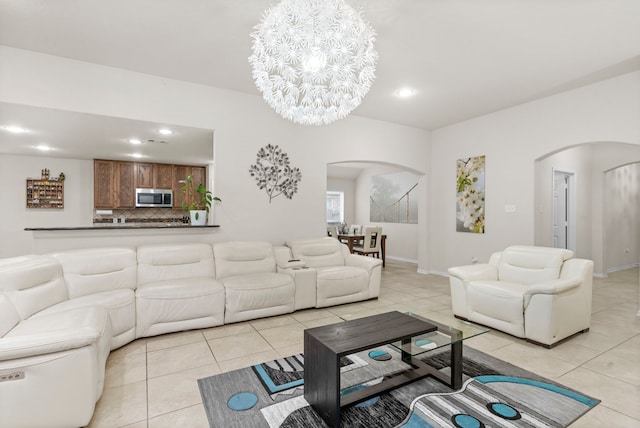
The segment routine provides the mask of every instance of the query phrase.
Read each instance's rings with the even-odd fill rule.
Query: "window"
[[[336,191],[327,191],[326,199],[327,201],[327,223],[342,223],[344,220],[344,192]]]

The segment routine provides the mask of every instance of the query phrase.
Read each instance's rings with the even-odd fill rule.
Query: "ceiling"
[[[169,162],[177,164],[202,165],[213,160],[213,131],[211,130],[103,116],[13,104],[0,102],[0,125],[11,124],[23,127],[28,131],[17,135],[0,128],[0,153],[81,159],[92,159],[133,160],[153,162]],[[166,128],[172,131],[172,135],[162,135],[158,131]],[[45,144],[50,150],[41,152],[37,147]],[[135,138],[141,142],[134,145],[128,141]]]
[[[353,6],[362,7],[365,17],[377,32],[378,66],[373,87],[353,114],[425,129],[434,129],[608,78],[640,69],[640,0],[346,0]],[[3,0],[0,4],[0,44],[109,66],[258,95],[247,59],[250,54],[251,42],[249,35],[272,0],[55,0]],[[410,86],[417,92],[411,99],[399,99],[394,92],[402,86]],[[106,133],[104,139],[124,138]]]

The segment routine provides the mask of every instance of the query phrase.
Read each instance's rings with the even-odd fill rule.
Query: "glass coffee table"
[[[421,379],[428,376],[432,376],[457,391],[462,385],[462,362],[463,340],[485,333],[489,330],[457,319],[454,326],[449,326],[427,319],[415,314],[395,311],[305,330],[304,335],[305,379],[305,399],[318,413],[330,427],[340,427],[340,407],[357,404],[381,393]],[[340,391],[340,358],[358,352],[375,348],[384,345],[390,345],[400,352],[402,361],[412,368],[374,385],[343,395]],[[447,346],[451,346],[450,374],[438,370],[418,358],[428,352]]]

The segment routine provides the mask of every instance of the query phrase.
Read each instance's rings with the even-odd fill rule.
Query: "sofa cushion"
[[[345,266],[345,255],[343,252],[344,245],[334,238],[324,238],[303,240],[287,241],[286,245],[290,247],[293,258],[303,261],[310,267],[319,268],[333,266]]]
[[[0,288],[11,301],[21,318],[26,319],[39,311],[68,299],[68,293],[61,266],[55,258],[47,256],[31,255],[4,259],[0,259]]]
[[[112,335],[116,337],[122,334],[130,332],[134,335],[136,319],[135,318],[135,295],[133,290],[129,289],[122,289],[92,294],[80,297],[63,302],[48,308],[33,316],[36,317],[69,310],[73,309],[99,306],[107,310],[110,320],[112,328]],[[134,337],[129,339],[132,340],[136,338]]]
[[[524,310],[524,293],[526,292],[527,286],[523,284],[503,281],[489,281],[477,280],[468,284],[468,292],[470,311],[477,312],[496,319],[509,322],[522,322]]]
[[[369,297],[369,276],[366,270],[358,267],[346,266],[332,267],[317,269],[317,307],[323,307],[368,299]]]
[[[141,246],[137,248],[138,268],[138,286],[153,282],[176,279],[215,277],[215,269],[212,249],[209,244],[199,243],[190,243],[186,244],[164,245],[153,245]]]
[[[573,256],[573,252],[569,250],[539,247],[525,246],[512,246],[505,249],[502,253],[498,266],[498,276],[500,281],[505,281],[516,282],[524,284],[532,284],[559,278],[562,263]]]
[[[216,270],[216,278],[220,279],[231,276],[267,272],[276,272],[276,264],[273,249],[271,244],[267,242],[257,241],[244,241],[242,242],[228,242],[215,244],[213,248]]]
[[[262,317],[278,315],[293,312],[295,300],[295,285],[292,277],[286,274],[268,272],[233,276],[222,279],[226,294],[225,313],[225,322],[235,322]]]
[[[105,335],[110,336],[111,332],[107,314],[105,310],[99,307],[70,310],[27,319],[22,321],[9,332],[5,336],[0,343],[0,361],[5,360],[46,354],[84,347],[98,341]]]
[[[136,337],[151,336],[176,331],[198,328],[210,327],[223,324],[224,320],[225,293],[223,285],[213,278],[190,278],[167,280],[138,286],[136,293]]]
[[[50,254],[62,263],[64,275],[69,291],[70,298],[75,298],[86,295],[119,289],[135,289],[137,280],[137,263],[135,250],[128,248],[95,248],[91,249],[74,250]]]
[[[2,337],[20,322],[20,317],[17,311],[7,296],[1,293],[0,294],[0,338]]]

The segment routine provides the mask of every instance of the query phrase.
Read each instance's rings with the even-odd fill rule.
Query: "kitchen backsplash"
[[[167,222],[182,222],[183,218],[187,213],[179,209],[157,208],[137,208],[135,209],[113,209],[111,214],[98,214],[94,209],[94,214],[93,223],[113,223],[113,219],[117,219],[120,224],[123,217],[126,223],[144,223]]]

